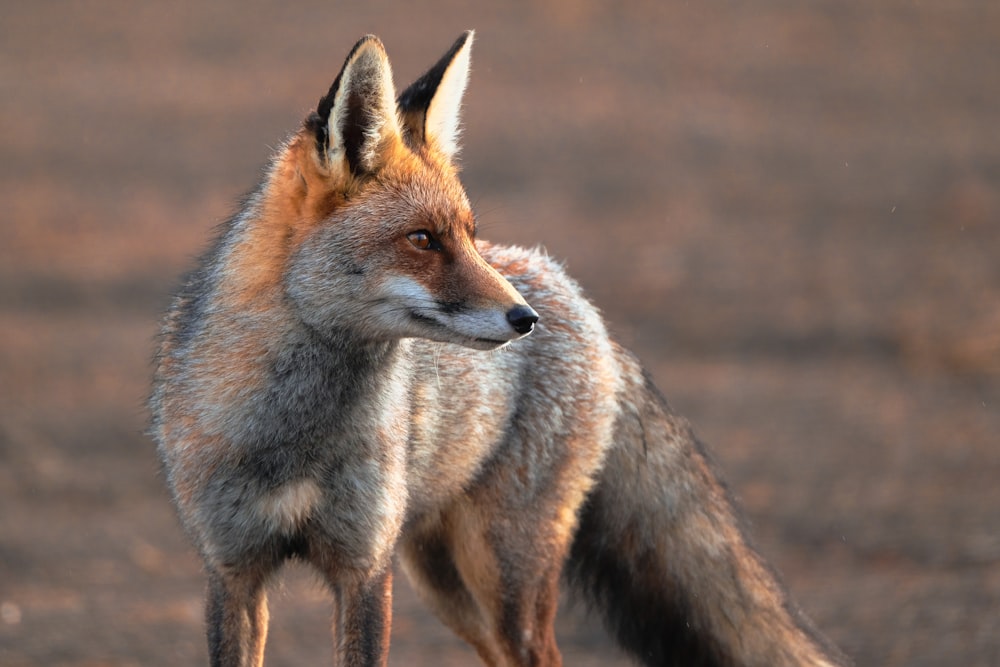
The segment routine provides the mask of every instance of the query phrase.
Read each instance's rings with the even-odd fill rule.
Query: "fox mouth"
[[[492,348],[498,348],[503,346],[510,342],[509,340],[495,339],[484,337],[479,337],[467,336],[449,327],[432,316],[426,315],[412,309],[409,313],[411,319],[423,325],[440,332],[447,334],[450,339],[460,338],[473,343],[478,347],[481,346]]]
[[[474,346],[481,349],[498,349],[507,346],[511,341],[490,339],[488,338],[473,338],[472,341],[477,344]]]

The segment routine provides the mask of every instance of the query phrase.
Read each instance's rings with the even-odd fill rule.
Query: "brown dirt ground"
[[[1000,131],[1000,4],[965,1],[687,3],[563,1],[493,3],[488,10],[440,0],[426,4],[373,1],[347,10],[334,2],[258,3],[7,2],[0,10],[0,618],[0,665],[167,665],[203,663],[200,566],[177,526],[143,430],[152,338],[172,285],[256,176],[271,149],[323,93],[355,38],[369,31],[384,37],[401,83],[413,79],[467,26],[479,29],[466,113],[464,174],[488,239],[548,247],[581,280],[617,332],[650,366],[661,388],[708,442],[750,519],[756,540],[808,612],[860,665],[1000,665]],[[306,572],[292,569],[275,590],[270,665],[328,663],[330,599]],[[400,578],[391,664],[471,664],[474,655],[420,606]],[[624,664],[593,624],[570,610],[560,620],[567,665]]]

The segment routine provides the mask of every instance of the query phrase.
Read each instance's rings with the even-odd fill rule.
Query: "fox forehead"
[[[373,181],[370,193],[373,203],[377,203],[386,225],[395,226],[400,224],[415,225],[414,230],[422,228],[442,236],[459,235],[475,236],[476,220],[467,196],[456,175],[449,168],[442,168],[432,162],[428,164],[417,158],[418,165],[404,165],[400,168],[387,168]]]

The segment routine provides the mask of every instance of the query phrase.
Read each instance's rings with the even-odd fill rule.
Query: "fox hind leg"
[[[473,646],[486,664],[496,666],[535,666],[556,667],[562,664],[555,640],[554,623],[557,606],[561,559],[541,554],[531,548],[515,548],[503,534],[491,531],[486,521],[497,512],[482,513],[466,498],[441,516],[435,528],[414,531],[403,543],[401,552],[404,569],[417,590],[442,621]]]
[[[439,531],[424,530],[402,542],[400,551],[402,567],[408,578],[422,599],[448,627],[473,646],[486,664],[493,665],[501,664],[500,652],[490,635],[487,623],[472,592],[466,584],[457,568],[447,536]]]

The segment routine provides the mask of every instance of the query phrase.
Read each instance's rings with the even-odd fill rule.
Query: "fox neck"
[[[351,331],[319,332],[302,323],[301,335],[296,335],[278,353],[275,363],[276,370],[288,368],[287,373],[275,372],[274,383],[289,385],[277,389],[284,396],[300,390],[304,379],[308,378],[315,391],[314,396],[323,397],[315,407],[320,413],[329,410],[350,412],[357,406],[374,402],[370,394],[378,394],[385,391],[383,385],[394,380],[403,343],[399,341],[367,341],[359,339]]]
[[[326,447],[331,438],[372,441],[372,435],[387,432],[398,433],[405,432],[406,383],[400,358],[406,345],[404,341],[362,341],[348,332],[319,332],[300,322],[284,335],[276,348],[268,351],[266,387],[257,395],[258,401],[254,411],[267,411],[273,417],[267,421],[269,432],[259,434],[262,441],[287,443],[298,448]]]
[[[280,417],[270,421],[288,432],[252,434],[251,440],[302,441],[350,428],[358,420],[378,418],[366,412],[376,396],[394,391],[386,387],[398,379],[403,366],[399,361],[410,341],[367,338],[347,326],[313,326],[302,317],[285,292],[281,274],[283,244],[275,242],[276,231],[252,218],[237,222],[231,230],[215,274],[217,280],[209,327],[227,334],[203,339],[202,356],[224,360],[225,378],[211,378],[206,389],[244,414],[270,414]]]

